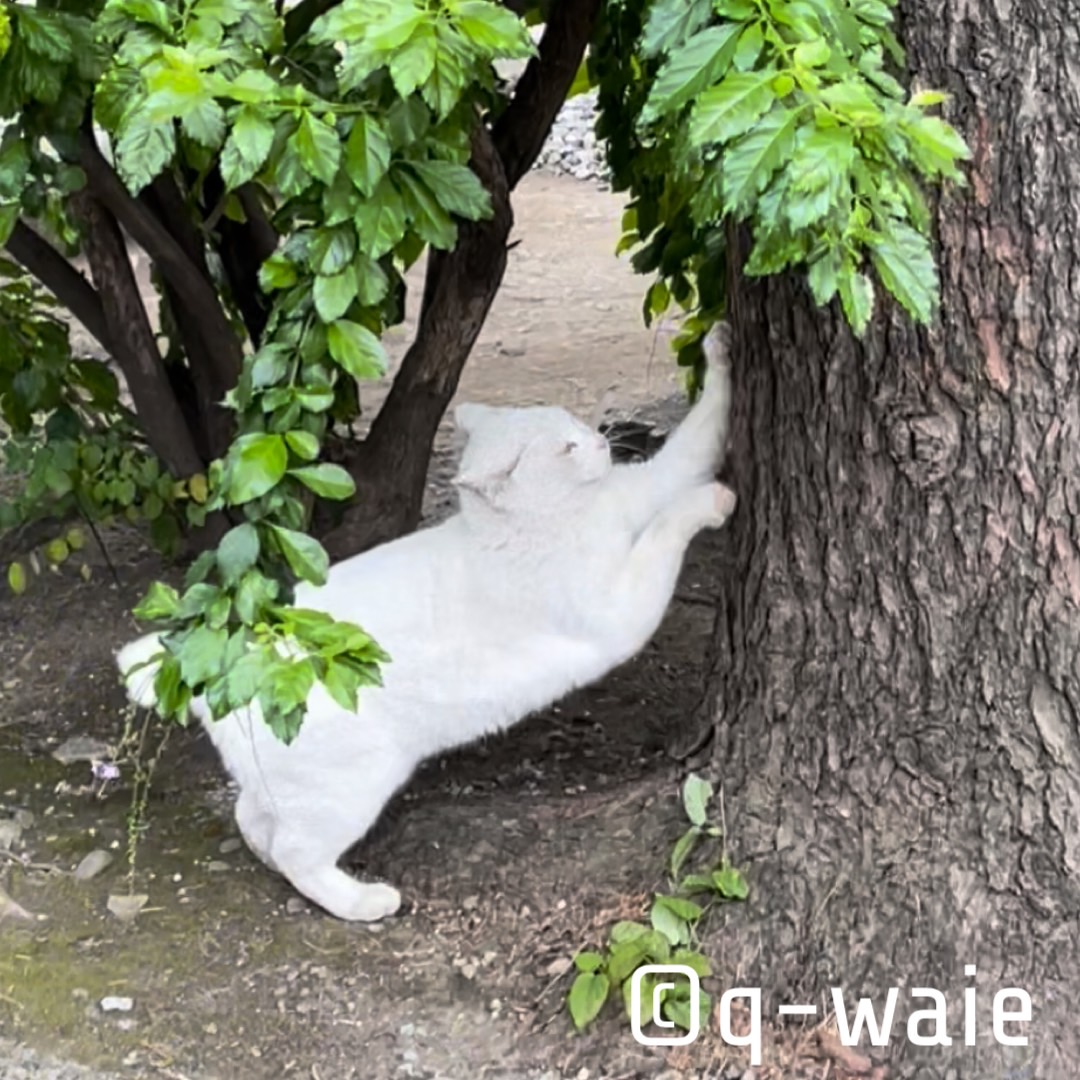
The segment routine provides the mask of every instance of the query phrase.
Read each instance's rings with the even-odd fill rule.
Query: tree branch
[[[111,356],[113,351],[110,341],[100,297],[93,287],[78,270],[46,240],[22,221],[18,221],[5,247],[13,258],[44,285],[82,324]]]
[[[181,478],[201,472],[203,464],[182,411],[171,389],[158,348],[131,266],[124,238],[115,220],[85,187],[71,197],[72,208],[86,227],[85,248],[100,299],[109,337],[113,344],[112,353],[124,375],[151,447],[172,473]]]
[[[517,85],[511,101],[494,125],[493,139],[502,161],[510,190],[514,189],[536,160],[579,69],[594,28],[602,0],[555,0],[536,56],[530,60]]]
[[[242,363],[241,344],[224,313],[216,291],[187,256],[182,248],[149,209],[131,196],[118,176],[100,152],[92,135],[83,130],[79,139],[79,161],[87,176],[89,190],[147,253],[175,291],[190,315],[199,321],[200,333],[207,347],[207,369],[213,373],[215,393],[220,397],[237,383]]]
[[[303,1],[290,9],[285,17],[285,27],[284,32],[286,47],[291,47],[308,31],[316,19],[339,4],[342,0],[302,0]]]

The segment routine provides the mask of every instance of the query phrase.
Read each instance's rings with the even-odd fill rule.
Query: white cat
[[[192,704],[240,789],[234,813],[251,851],[313,901],[344,920],[378,920],[398,910],[401,895],[389,885],[359,882],[336,866],[339,858],[368,832],[383,808],[423,759],[512,725],[634,656],[653,635],[671,599],[686,548],[698,531],[722,525],[734,509],[735,495],[713,478],[726,437],[731,383],[714,336],[705,344],[710,363],[703,395],[657,455],[646,463],[612,466],[607,440],[558,407],[502,408],[465,404],[454,415],[469,437],[456,481],[462,509],[443,524],[386,544],[335,565],[324,588],[298,587],[296,602],[361,624],[393,657],[383,669],[384,687],[361,689],[358,714],[347,713],[316,684],[302,729],[291,747],[278,742],[253,706],[213,723],[200,699]],[[161,650],[157,635],[147,635],[124,647],[116,658],[132,701],[152,708],[155,665],[140,666]]]

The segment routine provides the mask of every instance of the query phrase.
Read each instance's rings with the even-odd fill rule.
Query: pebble
[[[103,741],[86,736],[73,736],[65,741],[52,752],[52,757],[63,764],[69,764],[82,761],[94,761],[110,756],[111,752],[111,746]]]
[[[206,867],[207,871],[213,873],[228,872],[231,868],[230,864],[221,860],[211,860]]]
[[[80,862],[74,872],[75,880],[82,882],[89,881],[105,870],[114,860],[114,855],[110,852],[99,848],[88,853]]]
[[[130,1012],[134,1007],[134,1002],[132,998],[123,996],[106,996],[100,1000],[100,1007],[103,1012]]]
[[[23,831],[23,827],[15,820],[0,820],[0,850],[7,851],[12,849],[19,840]]]
[[[308,905],[301,897],[291,897],[286,901],[285,908],[287,914],[293,915],[304,914],[308,912]]]
[[[230,854],[239,850],[243,847],[243,842],[241,838],[237,837],[232,837],[221,841],[218,851],[222,854]]]

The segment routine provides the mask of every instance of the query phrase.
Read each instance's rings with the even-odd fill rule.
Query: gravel
[[[608,172],[602,148],[598,143],[594,132],[597,96],[594,91],[573,97],[566,102],[557,117],[534,167],[542,171],[570,176],[578,180],[594,182],[603,190],[608,187]]]

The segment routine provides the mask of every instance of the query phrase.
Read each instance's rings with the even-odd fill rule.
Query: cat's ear
[[[476,403],[463,403],[455,408],[454,417],[456,428],[471,436],[487,420],[491,418],[496,411],[494,407]]]
[[[511,461],[498,464],[492,462],[478,463],[461,471],[452,481],[453,486],[471,491],[493,504],[498,502],[499,497],[506,487],[523,456],[523,452],[519,452]]]

